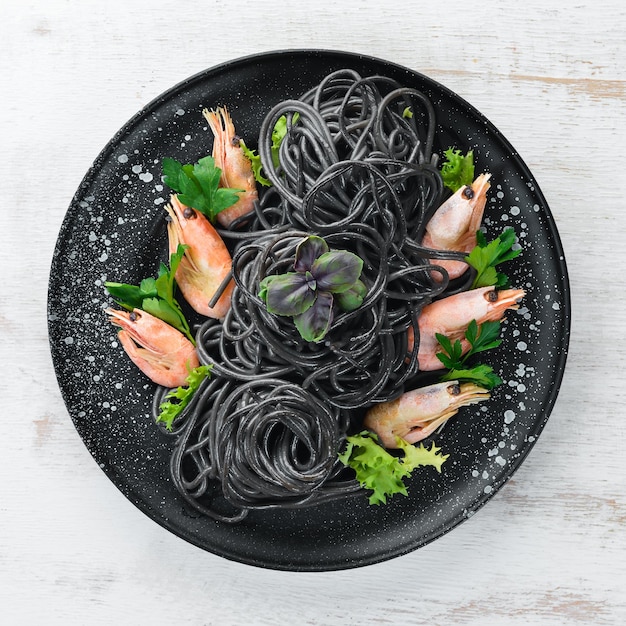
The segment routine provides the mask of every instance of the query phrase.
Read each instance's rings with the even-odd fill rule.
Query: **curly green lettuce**
[[[460,151],[450,148],[444,151],[444,155],[446,159],[441,168],[441,174],[444,185],[450,189],[453,193],[462,187],[471,185],[474,180],[474,171],[473,152],[471,149],[464,157]]]
[[[267,187],[271,186],[271,181],[264,176],[260,156],[257,151],[248,147],[245,143],[243,139],[240,139],[240,145],[245,155],[249,160],[251,164],[254,178],[260,184]],[[279,162],[278,155],[281,144],[288,131],[287,126],[287,117],[283,114],[277,121],[272,132],[272,140],[271,153],[274,166],[277,167]],[[299,114],[295,112],[291,122],[295,124],[299,118]]]
[[[442,455],[433,442],[431,448],[426,448],[422,443],[418,446],[410,444],[398,437],[398,445],[403,455],[397,456],[390,453],[378,443],[378,435],[369,431],[363,431],[357,434],[347,437],[347,444],[344,452],[339,455],[339,460],[345,465],[352,468],[356,474],[356,478],[362,487],[371,491],[369,498],[369,504],[386,504],[387,498],[398,493],[407,496],[407,490],[403,479],[410,477],[413,471],[419,467],[432,466],[439,472],[449,455]]]
[[[157,423],[163,423],[167,430],[171,430],[174,421],[189,404],[204,379],[210,377],[212,366],[208,365],[202,365],[190,370],[186,380],[187,385],[175,389],[169,392],[165,397],[165,401],[160,404],[159,408],[160,412],[157,418]],[[175,399],[175,402],[170,401]]]

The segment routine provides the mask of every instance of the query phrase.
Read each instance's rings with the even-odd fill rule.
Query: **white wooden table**
[[[626,204],[624,200],[626,132],[626,10],[621,0],[582,3],[509,0],[483,3],[402,1],[381,3],[352,0],[307,2],[219,0],[204,2],[139,1],[3,0],[0,9],[1,142],[2,218],[0,332],[3,437],[0,458],[0,623],[13,624],[422,624],[504,625],[509,624],[626,624],[626,436],[624,370]],[[448,535],[409,555],[360,569],[318,574],[277,572],[234,563],[195,548],[161,528],[129,503],[101,472],[76,433],[59,393],[49,353],[46,318],[47,281],[53,248],[66,209],[87,168],[115,131],[146,103],[183,78],[227,60],[266,50],[307,47],[339,49],[381,57],[432,76],[473,104],[503,132],[529,165],[548,201],[563,239],[572,287],[573,327],[567,370],[556,407],[535,448],[516,475],[483,509]]]

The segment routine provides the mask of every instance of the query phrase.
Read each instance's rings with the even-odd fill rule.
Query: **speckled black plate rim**
[[[562,318],[561,343],[557,365],[549,392],[545,398],[541,419],[536,420],[534,429],[529,433],[533,438],[509,465],[507,474],[492,484],[491,492],[480,496],[465,509],[473,514],[483,507],[508,481],[527,457],[545,426],[556,401],[565,370],[570,335],[571,307],[569,280],[561,239],[546,200],[529,169],[517,151],[500,131],[476,108],[446,86],[419,72],[395,63],[369,55],[332,49],[293,49],[267,51],[241,57],[214,66],[190,76],[157,96],[128,120],[103,148],[86,173],[73,197],[60,229],[51,265],[48,299],[48,309],[51,301],[50,292],[56,273],[60,268],[60,252],[64,249],[74,218],[72,209],[82,197],[82,190],[89,186],[101,167],[107,160],[121,139],[132,131],[133,127],[154,109],[180,91],[198,82],[210,80],[211,76],[251,63],[259,64],[266,60],[297,55],[311,55],[345,61],[348,68],[351,61],[361,60],[406,73],[432,85],[445,94],[468,114],[479,120],[487,129],[498,137],[498,141],[508,153],[517,170],[534,185],[533,192],[540,201],[542,210],[547,217],[546,229],[552,242],[560,273]],[[240,554],[232,554],[226,549],[219,551],[210,550],[194,536],[156,517],[147,502],[133,500],[125,493],[127,498],[150,519],[191,544],[232,561],[269,569],[302,572],[318,572],[351,569],[382,562],[407,554],[440,538],[468,518],[467,513],[453,516],[429,535],[417,537],[414,541],[408,541],[400,548],[353,559],[349,562],[323,563],[291,566],[252,558],[248,560]],[[54,367],[63,400],[75,427],[80,431],[75,413],[60,378],[60,369],[55,358],[55,346],[52,338],[55,324],[48,320],[49,338]],[[115,472],[108,467],[99,465],[107,477],[118,487]],[[91,447],[87,447],[94,460],[98,462]]]

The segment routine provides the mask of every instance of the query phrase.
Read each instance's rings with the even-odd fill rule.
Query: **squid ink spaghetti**
[[[253,213],[218,231],[232,253],[232,277],[235,283],[230,309],[223,319],[206,319],[195,332],[199,360],[213,370],[173,425],[174,448],[171,460],[172,481],[190,507],[216,520],[240,522],[251,509],[304,507],[364,492],[351,471],[337,460],[348,433],[358,431],[366,408],[398,397],[418,381],[419,318],[422,308],[437,298],[468,290],[474,277],[471,269],[453,281],[437,260],[464,260],[464,253],[438,251],[421,246],[427,222],[441,203],[445,193],[434,150],[436,127],[434,106],[424,94],[382,76],[362,77],[350,69],[333,72],[300,98],[283,101],[268,112],[259,130],[258,149],[264,173],[272,185],[261,189]],[[328,334],[318,343],[304,341],[291,319],[271,314],[259,293],[264,278],[291,271],[299,241],[312,234],[324,238],[330,249],[350,251],[364,261],[361,278],[367,290],[363,301],[354,311],[336,311]],[[286,131],[277,153],[273,148],[272,132],[281,117],[286,123]],[[161,387],[153,402],[155,417],[167,391]],[[410,350],[407,335],[411,329],[415,340]]]

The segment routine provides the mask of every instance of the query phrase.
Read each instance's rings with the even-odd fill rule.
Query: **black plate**
[[[570,307],[566,267],[556,226],[542,193],[519,155],[495,127],[469,104],[435,81],[402,67],[374,58],[332,51],[281,51],[244,58],[207,70],[170,89],[133,117],[101,152],[79,187],[62,225],[52,263],[49,287],[49,334],[53,360],[64,400],[77,430],[102,470],[130,501],[165,528],[197,546],[230,559],[269,568],[304,571],[344,569],[379,562],[416,549],[455,527],[490,499],[520,465],[543,428],[556,399],[565,364],[569,333]],[[136,370],[116,343],[116,333],[102,312],[109,301],[102,284],[107,280],[135,283],[156,273],[158,260],[167,258],[163,204],[168,192],[160,187],[160,160],[167,155],[189,163],[206,154],[211,140],[200,110],[226,104],[231,110],[240,136],[255,140],[263,115],[280,100],[302,94],[331,71],[350,66],[362,75],[383,74],[427,93],[437,108],[439,150],[452,145],[476,149],[477,171],[488,170],[493,176],[485,223],[495,237],[506,224],[515,227],[524,251],[506,270],[514,286],[528,290],[521,310],[508,316],[503,345],[490,359],[505,381],[480,408],[463,408],[463,416],[450,421],[437,442],[450,456],[441,473],[426,471],[409,481],[409,497],[395,496],[387,506],[369,506],[365,497],[303,510],[253,512],[239,526],[222,524],[188,513],[169,480],[168,463],[171,440],[161,435],[149,417],[153,386]]]

